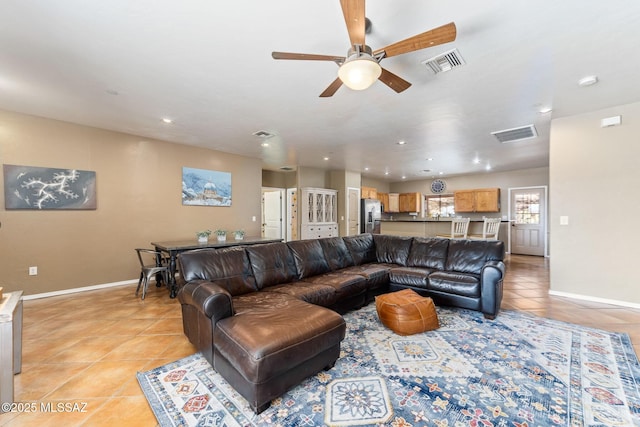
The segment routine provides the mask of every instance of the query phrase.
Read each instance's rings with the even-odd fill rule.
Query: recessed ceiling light
[[[397,144],[400,145],[405,145],[406,143],[405,141],[401,140],[402,141],[398,141]]]
[[[404,180],[405,178],[406,180],[406,175],[405,177],[404,175],[400,178]]]
[[[369,171],[369,168],[367,167],[364,168],[365,171]]]
[[[441,171],[440,170],[439,175],[443,175],[445,173]]]
[[[170,118],[162,118],[162,122],[166,124],[172,124],[173,122],[174,121]]]
[[[488,171],[492,169],[491,165],[487,164],[485,168],[487,171]]]
[[[262,142],[261,145],[263,147],[269,147],[269,143],[265,141],[266,142]]]
[[[117,96],[119,95],[119,92],[117,90],[111,89],[107,89],[105,92],[110,95]]]
[[[578,81],[579,86],[586,87],[586,86],[590,86],[595,84],[599,81],[598,80],[597,76],[593,75],[589,76],[587,76],[583,78]]]
[[[551,112],[552,112],[552,108],[548,107],[543,107],[545,108],[541,108],[539,111],[540,114],[547,114]]]
[[[387,171],[385,171],[385,175],[389,175],[389,172]]]
[[[328,157],[324,157],[323,160],[327,161],[331,158]]]
[[[479,164],[480,163],[480,159],[476,157],[476,158],[473,159],[473,163],[475,164]]]
[[[427,158],[427,161],[433,161],[433,158]]]

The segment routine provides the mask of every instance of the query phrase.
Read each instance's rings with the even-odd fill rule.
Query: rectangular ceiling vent
[[[526,126],[493,132],[490,133],[497,138],[499,142],[504,143],[508,143],[528,139],[537,137],[537,132],[535,126],[532,124]]]
[[[432,58],[426,60],[422,62],[425,65],[432,70],[434,74],[449,71],[454,68],[459,67],[465,64],[464,60],[461,56],[457,48],[451,50],[443,53]]]

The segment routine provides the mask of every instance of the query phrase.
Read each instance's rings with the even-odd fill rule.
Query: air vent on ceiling
[[[421,62],[428,67],[436,74],[442,72],[449,71],[454,68],[459,67],[465,64],[464,60],[461,56],[457,48],[451,50]]]
[[[280,170],[285,171],[291,171],[295,170],[295,168],[290,166],[283,166],[279,168]]]
[[[253,133],[254,136],[257,136],[263,138],[270,138],[274,136],[274,135],[266,131],[262,130],[261,130]]]
[[[534,124],[525,126],[493,132],[490,133],[497,138],[500,143],[506,143],[518,141],[537,137],[537,132]]]

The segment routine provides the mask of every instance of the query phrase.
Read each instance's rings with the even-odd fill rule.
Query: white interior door
[[[282,239],[282,191],[278,190],[273,191],[263,191],[262,204],[263,215],[262,232],[262,236],[267,238]]]
[[[348,203],[347,220],[348,228],[347,235],[351,236],[359,234],[360,227],[359,222],[360,212],[359,214],[360,204],[360,190],[356,188],[348,188]]]
[[[528,188],[515,188],[509,190],[510,194],[510,253],[517,254],[544,256],[546,251],[546,215],[547,211],[546,206],[547,198],[546,191],[546,187],[532,187]]]

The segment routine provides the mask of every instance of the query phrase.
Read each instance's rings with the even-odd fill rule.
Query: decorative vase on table
[[[225,242],[226,240],[226,231],[222,230],[216,230],[216,233],[218,242]]]
[[[237,230],[239,231],[235,231],[234,234],[235,240],[243,240],[245,233],[243,230]]]
[[[202,243],[204,244],[208,243],[208,236],[198,236],[198,243]]]

